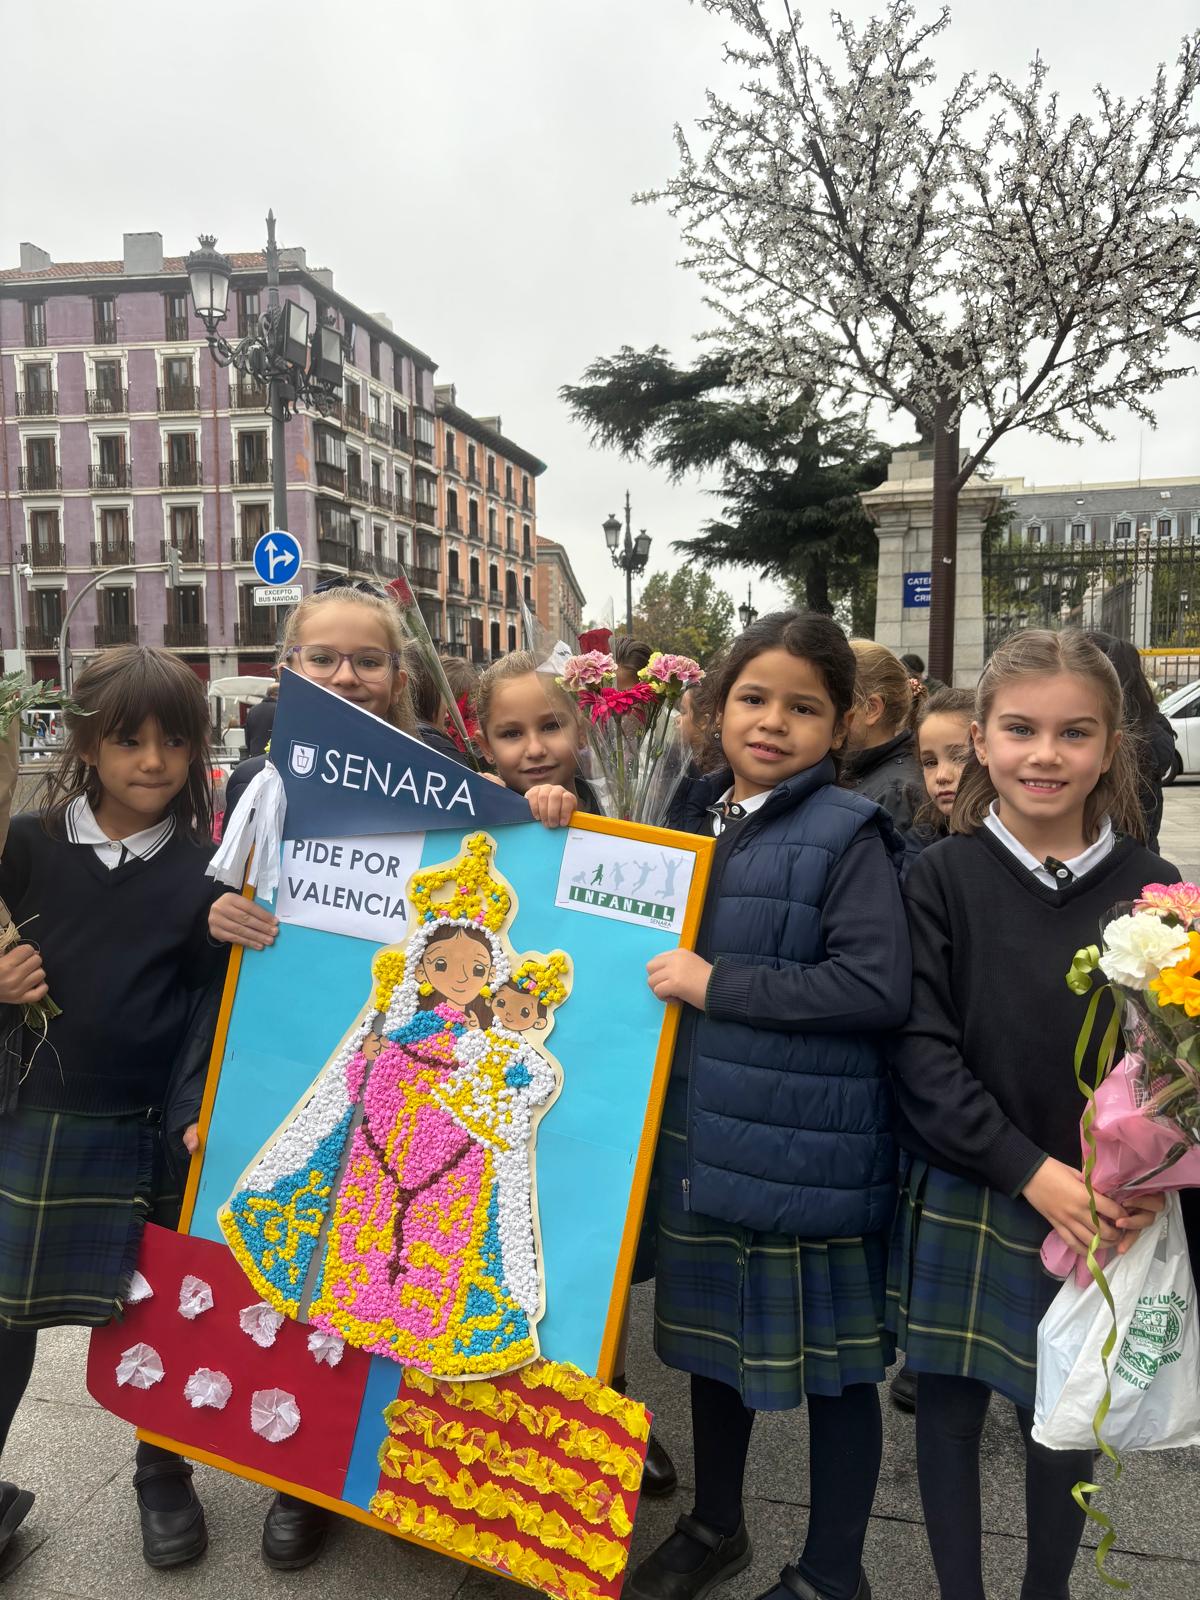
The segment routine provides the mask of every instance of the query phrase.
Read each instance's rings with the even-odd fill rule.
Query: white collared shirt
[[[722,813],[724,809],[732,803],[733,789],[732,784],[719,798],[712,807],[708,808],[712,818],[714,835],[719,836],[724,828],[725,818]],[[751,814],[762,806],[772,791],[767,790],[736,803],[735,816]]]
[[[110,870],[120,867],[131,855],[146,861],[163,847],[175,831],[175,817],[171,814],[152,827],[132,834],[121,840],[112,840],[102,830],[86,797],[80,794],[68,804],[65,814],[65,825],[68,842],[92,846],[97,857]]]
[[[1053,874],[1007,828],[1000,820],[997,812],[998,802],[994,800],[984,820],[986,825],[1017,860],[1031,871],[1039,882],[1048,887],[1057,888],[1061,885]],[[1110,819],[1106,815],[1102,820],[1098,839],[1077,856],[1060,864],[1071,874],[1064,882],[1083,876],[1111,852],[1115,841]]]

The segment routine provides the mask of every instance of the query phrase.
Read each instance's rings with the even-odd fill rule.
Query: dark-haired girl
[[[762,619],[742,633],[714,675],[712,725],[726,765],[682,796],[674,824],[718,839],[696,952],[675,950],[651,960],[647,973],[655,995],[684,1005],[658,1153],[659,1212],[655,1347],[666,1364],[691,1374],[696,1503],[626,1585],[636,1600],[696,1600],[752,1560],[742,1501],[743,1475],[756,1411],[809,1407],[810,1509],[803,1547],[769,1592],[773,1600],[868,1600],[871,1591],[860,1562],[882,1454],[878,1384],[894,1354],[884,1323],[887,1234],[895,1202],[895,1156],[881,1034],[902,1022],[908,1005],[911,962],[894,858],[901,846],[880,806],[837,786],[837,756],[845,742],[854,704],[855,658],[840,629],[828,618],[787,612]]]
[[[39,1329],[61,1325],[98,1326],[120,1312],[127,1296],[145,1220],[174,1221],[182,1148],[196,1150],[195,1105],[173,1102],[171,1076],[188,1028],[222,961],[205,934],[212,886],[204,871],[212,849],[206,701],[198,678],[168,651],[126,646],[100,655],[78,676],[74,694],[83,714],[67,713],[67,741],[40,814],[14,818],[0,868],[0,895],[30,939],[0,957],[0,1001],[8,1008],[5,1042],[8,1094],[0,1099],[0,1450],[29,1379]],[[190,1484],[192,1468],[177,1456],[144,1443],[138,1446],[135,1476],[145,1558],[153,1566],[172,1566],[200,1555],[207,1542],[203,1512]],[[0,1482],[0,1546],[32,1506],[30,1493]],[[45,1000],[48,992],[61,1009],[42,1033],[20,1025],[20,1008]]]

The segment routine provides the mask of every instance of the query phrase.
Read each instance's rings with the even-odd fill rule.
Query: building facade
[[[22,246],[21,266],[0,273],[0,481],[3,551],[13,579],[0,604],[0,639],[8,669],[27,666],[34,677],[58,678],[56,653],[66,611],[98,574],[70,619],[69,650],[76,665],[108,644],[139,641],[178,650],[203,678],[270,671],[282,617],[254,604],[253,544],[272,524],[270,424],[266,393],[214,361],[191,307],[183,257],[164,257],[159,234],[126,235],[122,260],[57,265],[34,246]],[[544,465],[454,407],[452,432],[472,438],[482,475],[493,461],[496,489],[481,475],[476,516],[483,531],[514,525],[515,552],[493,546],[479,564],[478,630],[459,629],[462,596],[450,588],[433,359],[395,333],[386,315],[365,312],[334,291],[332,272],[309,268],[302,248],[282,251],[281,292],[342,331],[349,350],[342,398],[327,417],[303,412],[285,424],[288,525],[303,545],[303,587],[331,578],[390,580],[406,569],[434,640],[486,660],[498,635],[503,649],[520,608],[510,603],[510,569],[521,592],[533,594],[534,509],[531,482]],[[267,302],[265,259],[259,254],[234,255],[228,337],[251,332]],[[168,589],[164,567],[168,545],[181,554],[183,582]],[[472,571],[456,528],[454,573]],[[505,499],[511,469],[517,501],[526,485],[526,506]]]
[[[1102,544],[1129,545],[1139,540],[1170,544],[1200,537],[1200,476],[1166,479],[1117,481],[1075,485],[1027,486],[1023,478],[990,480],[1003,493],[1002,511],[1008,513],[1006,535],[1008,542],[1086,546]]]
[[[562,639],[573,647],[581,631],[585,596],[572,567],[567,551],[560,543],[540,536],[537,540],[537,615],[555,640]]]

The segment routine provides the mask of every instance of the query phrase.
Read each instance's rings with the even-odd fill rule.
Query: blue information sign
[[[252,560],[255,571],[262,582],[269,585],[281,585],[291,583],[300,571],[302,553],[300,544],[294,535],[282,530],[272,530],[259,537],[254,548]]]
[[[931,586],[931,572],[906,572],[904,576],[904,593],[903,604],[905,608],[930,606]]]

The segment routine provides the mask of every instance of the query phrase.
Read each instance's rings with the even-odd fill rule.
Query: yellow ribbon
[[[1066,983],[1073,993],[1080,996],[1087,994],[1092,985],[1092,975],[1098,966],[1100,951],[1098,946],[1093,945],[1079,949],[1075,954],[1066,977]]]

